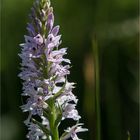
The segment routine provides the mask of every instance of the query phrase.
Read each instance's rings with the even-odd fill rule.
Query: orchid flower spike
[[[33,7],[31,10],[31,14],[29,15],[30,21],[27,25],[28,35],[25,35],[25,43],[21,44],[21,52],[19,55],[22,61],[21,64],[21,71],[19,76],[23,81],[23,91],[22,96],[26,96],[27,100],[25,102],[21,107],[24,112],[28,112],[28,117],[24,122],[27,127],[29,131],[26,137],[30,140],[40,140],[44,139],[51,140],[65,140],[70,138],[70,137],[74,140],[80,140],[77,135],[78,132],[83,132],[88,130],[82,127],[83,124],[79,123],[69,128],[60,136],[59,131],[59,125],[66,119],[72,119],[77,122],[81,117],[78,113],[76,106],[78,100],[72,92],[73,88],[75,88],[75,83],[71,82],[68,82],[67,76],[70,74],[69,67],[70,69],[70,60],[64,57],[67,53],[67,48],[59,48],[61,41],[61,35],[59,35],[59,25],[54,26],[54,18],[53,9],[50,5],[50,0],[35,0]]]

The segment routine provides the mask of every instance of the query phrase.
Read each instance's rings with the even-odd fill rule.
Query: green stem
[[[93,41],[93,54],[94,58],[95,72],[95,103],[96,117],[96,126],[97,140],[101,140],[101,122],[100,107],[100,92],[99,87],[100,89],[99,85],[100,85],[99,77],[100,79],[99,74],[99,61],[98,48],[97,41],[95,38]]]
[[[50,123],[50,127],[52,135],[52,140],[59,140],[59,137],[58,126],[55,126],[55,122],[57,118],[57,117],[56,113],[57,115],[54,101],[52,98],[51,109],[51,114]]]

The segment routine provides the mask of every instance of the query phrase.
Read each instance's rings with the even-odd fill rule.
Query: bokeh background
[[[89,133],[82,134],[83,140],[96,140],[96,123],[95,100],[95,71],[93,45],[92,44],[95,34],[98,42],[99,59],[100,89],[101,123],[101,134],[102,140],[127,140],[127,133],[130,132],[132,140],[139,140],[139,63],[139,32],[138,21],[139,17],[138,0],[52,0],[52,4],[54,8],[55,16],[55,24],[59,24],[61,27],[62,41],[63,39],[62,47],[68,47],[68,53],[67,57],[71,59],[72,63],[71,74],[69,77],[70,81],[76,82],[77,86],[73,93],[79,98],[78,109],[82,117],[81,122],[85,122],[85,126],[89,129]],[[19,66],[20,60],[18,54],[20,50],[19,44],[25,41],[23,35],[26,35],[26,24],[28,20],[28,15],[33,2],[33,0],[1,0],[1,65],[0,69],[1,77],[1,136],[0,140],[26,140],[25,135],[27,132],[26,128],[23,123],[23,121],[27,116],[21,112],[20,106],[22,105],[21,98],[21,81],[17,76],[19,72],[20,64]]]

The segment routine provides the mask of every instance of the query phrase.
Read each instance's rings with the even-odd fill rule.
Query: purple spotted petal
[[[39,45],[42,45],[43,43],[43,37],[39,34],[33,38],[35,43]]]

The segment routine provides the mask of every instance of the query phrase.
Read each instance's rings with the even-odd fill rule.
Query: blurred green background
[[[100,103],[101,107],[101,134],[102,140],[127,140],[127,132],[130,132],[132,140],[139,140],[139,81],[139,35],[138,18],[139,20],[138,0],[52,0],[52,6],[54,7],[55,19],[55,24],[59,24],[61,27],[62,41],[63,39],[62,47],[68,47],[68,58],[70,58],[72,62],[71,74],[69,77],[70,81],[76,82],[77,86],[73,93],[79,97],[78,108],[82,118],[81,122],[85,122],[85,126],[89,129],[89,133],[82,134],[83,140],[96,140],[96,129],[95,96],[95,74],[94,57],[92,51],[92,42],[95,35],[98,41],[99,56],[100,64],[100,93],[101,99]],[[17,76],[19,72],[20,62],[18,55],[20,48],[18,44],[24,42],[24,36],[26,33],[26,24],[28,20],[28,15],[33,2],[33,0],[1,0],[1,65],[0,69],[1,77],[1,136],[1,140],[26,140],[25,135],[27,132],[26,128],[23,123],[23,121],[27,115],[21,112],[20,105],[22,105],[20,93],[22,88],[20,79]]]

